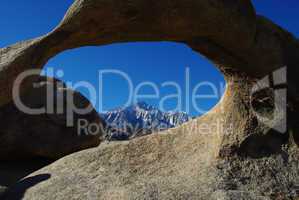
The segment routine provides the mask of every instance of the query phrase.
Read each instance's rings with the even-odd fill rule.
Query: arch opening
[[[42,74],[47,76],[56,78],[63,81],[71,88],[80,92],[90,100],[96,109],[105,120],[107,124],[111,125],[118,133],[121,129],[120,139],[127,139],[133,137],[176,127],[208,112],[221,100],[226,88],[226,83],[223,74],[209,61],[194,51],[184,44],[173,42],[137,42],[133,43],[119,43],[98,47],[87,47],[77,48],[60,54],[50,60],[44,67]]]

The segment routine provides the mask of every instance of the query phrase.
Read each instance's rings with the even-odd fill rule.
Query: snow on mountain
[[[106,122],[109,128],[108,138],[112,140],[126,140],[131,138],[145,135],[149,134],[163,130],[176,127],[190,120],[191,119],[186,112],[164,112],[144,102],[141,102],[125,108],[118,109],[101,114],[102,117]]]

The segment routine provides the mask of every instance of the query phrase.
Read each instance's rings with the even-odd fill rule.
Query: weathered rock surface
[[[22,104],[31,109],[46,109],[40,114],[29,114],[17,107],[15,103],[11,103],[0,108],[0,160],[15,160],[36,157],[42,157],[52,159],[57,159],[74,152],[97,146],[100,144],[103,133],[103,129],[91,134],[87,133],[82,129],[78,130],[78,120],[85,120],[89,123],[95,123],[103,126],[104,124],[96,111],[91,107],[91,111],[83,115],[76,114],[71,106],[73,104],[78,108],[86,108],[91,106],[88,100],[80,94],[71,90],[66,88],[62,82],[44,77],[38,77],[36,81],[32,83],[32,87],[27,93],[21,97]],[[68,126],[69,121],[73,120],[73,126]],[[53,106],[52,108],[46,106]],[[67,99],[69,95],[70,99]]]
[[[77,0],[68,11],[64,19],[54,31],[45,36],[0,50],[0,105],[11,101],[11,89],[17,75],[27,69],[41,68],[48,59],[65,50],[87,45],[103,45],[117,42],[140,41],[176,41],[186,43],[194,50],[204,55],[215,63],[224,74],[228,85],[225,96],[213,111],[181,127],[158,134],[122,143],[105,144],[98,148],[77,153],[62,159],[22,180],[6,194],[6,198],[43,199],[194,199],[294,199],[298,196],[298,143],[298,85],[299,41],[289,33],[262,16],[257,16],[250,0],[225,1],[185,0],[162,1],[144,0],[140,1],[102,0]],[[278,83],[288,88],[287,113],[272,111],[276,104],[272,91],[277,88],[270,88],[256,99],[252,99],[252,91],[258,80],[285,66],[288,68],[287,87],[284,73],[274,73],[274,78],[279,75]],[[287,131],[283,133],[271,129],[288,117]],[[270,116],[278,115],[269,128],[256,115]],[[29,79],[22,87],[24,94],[33,81]],[[202,129],[202,124],[211,129]],[[267,104],[262,101],[268,99]]]
[[[43,169],[32,174],[24,180],[48,173],[52,176],[48,179],[41,181],[33,187],[28,187],[23,180],[10,189],[6,196],[7,200],[21,194],[15,191],[24,191],[24,199],[67,199],[71,198],[80,199],[167,199],[192,199],[197,200],[216,199],[230,199],[234,200],[241,199],[292,199],[298,196],[299,173],[298,168],[298,148],[292,140],[279,135],[277,137],[277,147],[271,148],[272,140],[266,140],[261,136],[257,137],[251,145],[252,151],[248,150],[246,145],[241,144],[242,152],[238,152],[230,156],[225,159],[216,158],[218,146],[217,139],[221,139],[223,133],[215,124],[219,120],[225,119],[230,114],[224,109],[232,109],[227,102],[231,97],[234,88],[229,87],[221,103],[208,114],[185,124],[183,126],[160,133],[124,142],[105,143],[96,148],[79,152],[64,158]],[[240,125],[240,130],[231,130],[237,132],[242,130]],[[224,112],[224,117],[218,114]],[[243,122],[234,121],[238,124]],[[211,127],[208,131],[206,126]],[[222,104],[226,105],[222,109]]]

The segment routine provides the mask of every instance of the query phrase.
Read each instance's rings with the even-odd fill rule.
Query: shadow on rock
[[[266,135],[252,135],[247,138],[241,145],[239,151],[239,155],[242,156],[258,159],[258,158],[269,157],[272,155],[277,154],[281,154],[286,162],[288,158],[286,154],[282,149],[282,145],[286,143],[289,139],[289,135],[287,134],[283,134],[279,133],[274,130],[269,131]]]
[[[11,188],[1,197],[0,198],[4,200],[19,200],[23,199],[24,193],[25,195],[26,190],[44,181],[48,180],[51,176],[50,174],[41,174],[35,176],[26,178],[18,182],[15,186]]]
[[[1,161],[0,164],[0,186],[2,186],[9,187],[14,185],[19,181],[30,174],[52,163],[54,161],[52,160],[41,158],[37,158],[35,159],[28,160],[8,161]]]

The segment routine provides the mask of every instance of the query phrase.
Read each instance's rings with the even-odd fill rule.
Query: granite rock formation
[[[89,148],[95,147],[99,145],[104,134],[104,123],[87,99],[79,93],[67,88],[62,82],[54,79],[43,77],[37,77],[31,88],[20,99],[22,104],[26,107],[32,109],[39,109],[44,108],[47,113],[30,114],[16,106],[15,102],[5,105],[0,108],[0,160],[14,160],[41,157],[49,159],[57,159],[75,152]],[[92,134],[87,133],[84,129],[78,129],[78,120],[85,120],[89,123],[95,123],[101,125],[103,128]],[[86,108],[91,107],[90,112],[80,115],[75,113],[72,107],[67,107],[73,103],[77,108]],[[74,123],[70,127],[68,123]]]
[[[28,69],[43,67],[48,59],[65,50],[88,45],[102,45],[119,42],[140,41],[174,41],[188,44],[193,50],[202,54],[215,63],[225,76],[228,85],[223,99],[215,108],[204,116],[194,120],[176,129],[122,143],[104,144],[97,148],[77,153],[64,158],[43,169],[32,174],[12,187],[6,195],[7,199],[13,198],[20,191],[24,191],[23,199],[197,199],[294,199],[299,197],[298,154],[298,84],[299,42],[294,36],[264,17],[257,15],[250,0],[223,1],[189,0],[158,1],[148,0],[76,0],[58,27],[50,33],[39,38],[17,44],[0,50],[0,104],[5,104],[11,101],[11,91],[14,81],[18,74]],[[276,87],[268,86],[264,93],[252,95],[253,88],[267,76],[277,78],[270,83],[278,83],[288,91],[288,99],[277,100]],[[47,179],[39,179],[40,183],[29,188],[26,182],[44,174],[51,174]],[[282,109],[276,113],[277,101],[287,105],[287,113]],[[22,92],[26,92],[33,80],[28,79],[22,86]],[[286,130],[282,131],[276,127],[288,118]],[[261,116],[273,116],[270,125],[259,118]],[[208,131],[201,128],[202,123],[212,128]],[[217,120],[221,122],[221,129],[214,125]],[[282,67],[287,67],[288,75],[284,77],[286,69]]]

